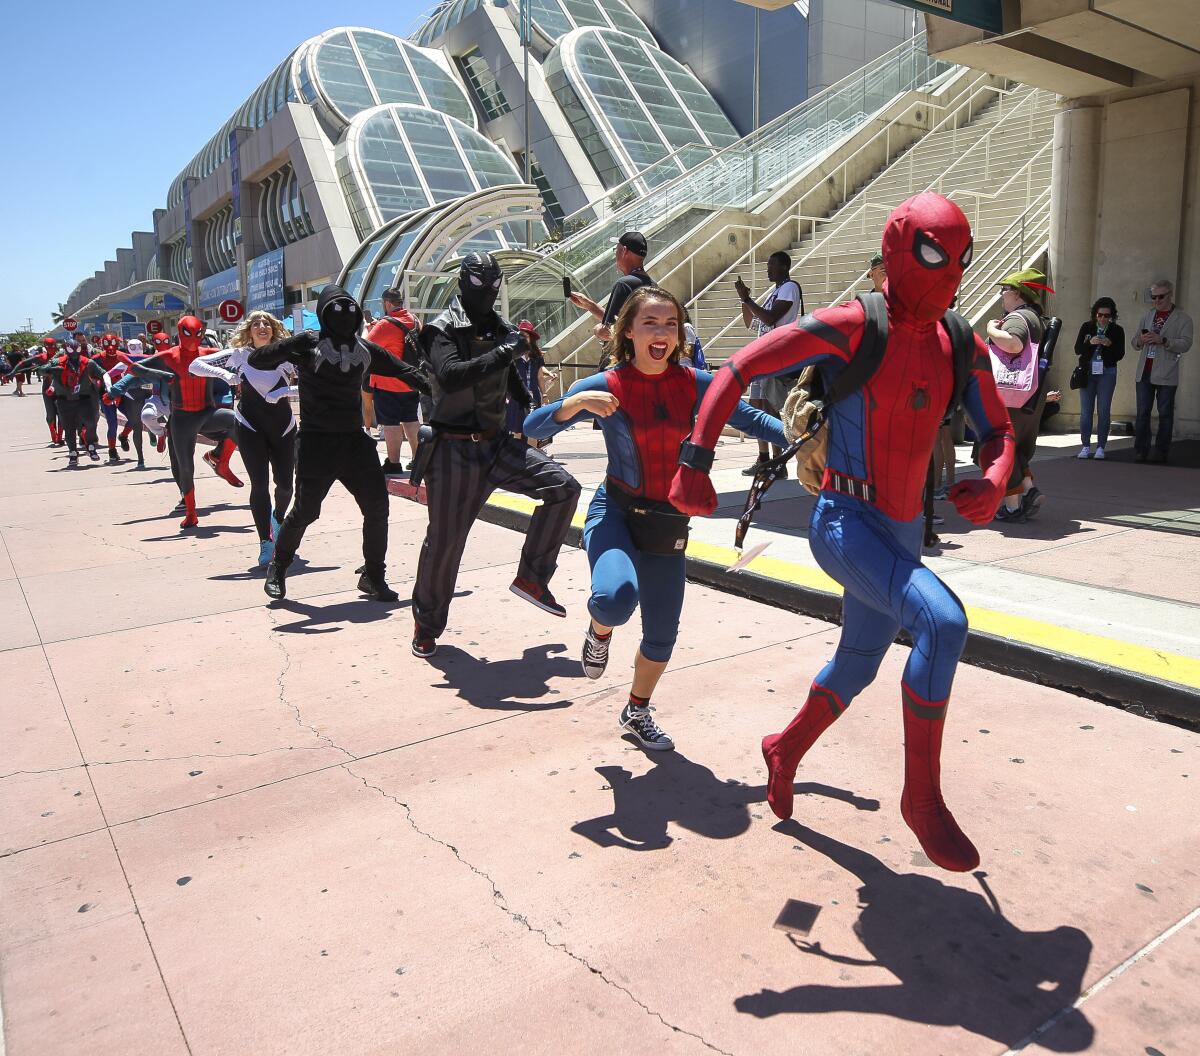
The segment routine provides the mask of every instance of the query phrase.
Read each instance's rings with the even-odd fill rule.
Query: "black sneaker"
[[[437,641],[418,623],[414,623],[414,634],[411,647],[413,655],[419,658],[431,658],[437,651]]]
[[[519,577],[514,579],[510,587],[511,592],[547,612],[560,617],[566,617],[565,607],[558,603],[547,586],[541,585]]]
[[[755,476],[763,465],[770,459],[760,455],[756,462],[742,470],[742,475],[749,477]]]
[[[126,452],[130,451],[130,443],[128,437],[124,435],[119,435],[118,440],[122,450]]]
[[[401,462],[393,462],[389,460],[385,460],[382,464],[382,469],[385,476],[404,475],[407,471]]]
[[[265,593],[274,600],[280,600],[286,598],[286,567],[279,564],[273,559],[268,565],[264,587]]]
[[[78,468],[78,455],[75,451],[68,454],[68,464],[70,468]]]
[[[87,448],[89,458],[93,461],[99,461],[100,459],[99,453],[94,445],[89,445],[88,450]]]
[[[390,588],[382,577],[378,578],[373,577],[364,571],[358,579],[357,587],[360,592],[375,600],[385,602],[394,602],[398,600],[398,594]]]
[[[1042,494],[1036,486],[1034,486],[1022,496],[1019,509],[1023,519],[1028,520],[1032,519],[1038,515],[1043,498]]]
[[[119,463],[122,461],[120,456],[115,449],[109,449],[108,454],[108,462],[113,463]]]
[[[607,638],[601,639],[596,636],[594,630],[589,622],[582,650],[581,663],[585,676],[591,679],[598,679],[605,671],[609,656],[609,649],[611,642],[611,631]]]
[[[653,708],[649,706],[636,706],[627,703],[620,716],[620,724],[622,728],[632,733],[643,747],[649,750],[660,751],[672,750],[675,746],[671,738],[658,727],[651,714]]]

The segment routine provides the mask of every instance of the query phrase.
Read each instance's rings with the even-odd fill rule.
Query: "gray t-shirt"
[[[1036,350],[1040,344],[1044,330],[1043,324],[1040,316],[1036,309],[1031,306],[1025,305],[1007,314],[1001,324],[1001,329],[1020,340],[1023,346],[1028,339]]]

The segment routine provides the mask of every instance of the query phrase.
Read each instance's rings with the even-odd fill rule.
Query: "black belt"
[[[454,432],[438,428],[436,432],[439,437],[455,440],[466,440],[478,443],[490,441],[501,434],[499,427],[475,432]]]
[[[854,497],[871,503],[875,503],[876,493],[876,487],[872,484],[842,474],[832,469],[827,469],[828,479],[824,487],[829,490]]]

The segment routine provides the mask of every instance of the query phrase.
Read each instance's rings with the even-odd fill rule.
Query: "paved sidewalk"
[[[830,624],[689,584],[680,646],[655,701],[680,750],[651,758],[617,735],[637,632],[618,631],[609,672],[596,683],[581,678],[577,662],[587,585],[585,555],[566,550],[554,586],[571,615],[560,622],[508,594],[519,540],[504,528],[480,523],[469,542],[447,636],[432,664],[410,657],[407,596],[425,520],[422,506],[393,500],[389,576],[405,601],[391,608],[360,599],[352,589],[360,542],[354,503],[336,487],[304,547],[285,605],[265,606],[245,497],[204,471],[198,481],[202,529],[180,537],[172,485],[157,455],[148,471],[98,465],[72,472],[42,444],[39,401],[0,399],[0,605],[5,633],[0,658],[0,979],[6,1056],[526,1053],[995,1054],[1023,1051],[1190,1054],[1200,1050],[1200,892],[1197,883],[1200,735],[972,666],[960,670],[943,761],[948,798],[984,856],[981,873],[959,877],[930,868],[898,814],[901,766],[898,682],[906,650],[894,647],[874,684],[816,747],[799,775],[796,819],[779,825],[766,809],[758,737],[786,722],[837,636]]]
[[[950,502],[939,503],[941,547],[926,554],[926,563],[951,585],[967,606],[972,628],[993,637],[1086,662],[1111,675],[1130,673],[1139,677],[1132,703],[1156,708],[1155,695],[1190,698],[1197,718],[1200,706],[1200,470],[1139,464],[1112,459],[1102,463],[1076,461],[1077,443],[1070,437],[1046,436],[1035,461],[1035,477],[1046,498],[1039,518],[1021,525],[974,527],[960,517]],[[807,528],[814,500],[792,479],[773,486],[746,539],[746,549],[769,540],[767,553],[752,563],[740,589],[752,596],[772,597],[771,583],[795,587],[813,597],[830,599],[816,612],[837,611],[841,588],[818,568],[807,543]],[[711,518],[693,519],[688,555],[703,565],[724,569],[740,555],[733,548],[734,526],[743,509],[748,480],[740,471],[755,459],[756,444],[736,438],[722,439],[713,476],[721,505]],[[556,438],[551,450],[586,486],[581,511],[604,475],[605,460],[600,433],[577,426]],[[525,512],[533,505],[513,495],[495,499],[499,507]],[[975,474],[967,447],[958,448],[959,476]],[[1132,441],[1116,440],[1109,449],[1117,454]]]

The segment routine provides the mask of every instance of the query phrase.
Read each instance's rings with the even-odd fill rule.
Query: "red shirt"
[[[388,320],[392,318],[411,331],[417,329],[417,321],[407,309],[400,308],[388,313],[387,317],[376,322],[366,335],[368,340],[383,347],[398,358],[404,358],[405,334],[401,328]],[[372,374],[369,383],[373,389],[401,393],[414,391],[406,383],[397,378],[387,376]]]

